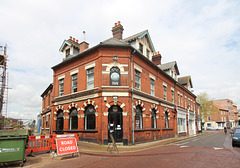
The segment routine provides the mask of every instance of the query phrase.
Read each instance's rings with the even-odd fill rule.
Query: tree
[[[197,99],[196,99],[197,101],[200,105],[200,112],[202,119],[207,118],[209,116],[210,116],[214,109],[212,100],[214,99],[212,98],[210,98],[208,94],[205,92],[201,92],[201,93],[197,95]]]

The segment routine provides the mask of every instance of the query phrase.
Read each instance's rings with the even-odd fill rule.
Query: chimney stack
[[[112,29],[113,37],[120,40],[122,39],[123,30],[124,30],[122,25],[121,24],[119,20],[117,24],[116,22],[115,25]]]
[[[85,43],[85,33],[87,32],[83,31],[83,43],[82,41],[79,45],[79,53],[81,53],[85,50],[88,49],[89,45],[86,41]]]
[[[161,58],[162,58],[160,53],[158,52],[160,51],[153,53],[152,60],[152,62],[156,65],[161,65]]]

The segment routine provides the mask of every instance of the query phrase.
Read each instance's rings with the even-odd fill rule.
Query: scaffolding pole
[[[7,57],[8,59],[7,52],[7,45],[3,46],[0,46],[0,129],[4,129],[5,124],[4,123],[5,118],[7,118],[7,111],[8,95],[8,91],[6,91],[8,82],[7,81]]]

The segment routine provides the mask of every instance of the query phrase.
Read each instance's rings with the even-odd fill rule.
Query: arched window
[[[64,124],[63,115],[63,111],[61,110],[60,109],[57,113],[57,118],[56,127],[56,131],[63,131],[63,122]]]
[[[152,109],[151,116],[151,122],[152,128],[157,128],[157,124],[156,115],[156,110],[154,109]]]
[[[69,130],[78,129],[78,113],[76,108],[72,108],[70,112],[69,119]]]
[[[85,110],[85,130],[91,129],[95,129],[95,109],[93,105],[88,105]]]
[[[112,67],[110,71],[110,86],[120,86],[120,69],[117,67]]]
[[[169,128],[168,114],[168,112],[166,110],[164,114],[165,120],[165,128]]]
[[[142,129],[143,128],[142,115],[142,107],[139,105],[137,105],[135,111],[136,115],[135,116],[135,128],[138,129]]]

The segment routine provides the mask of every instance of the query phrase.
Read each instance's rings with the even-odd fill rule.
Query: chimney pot
[[[158,54],[159,56],[159,52],[158,50]]]
[[[155,54],[156,53],[153,53],[153,57]]]
[[[73,38],[73,41],[75,41],[75,38]]]
[[[78,40],[76,39],[77,44],[78,42]]]
[[[120,21],[118,21],[118,25],[120,25]]]
[[[117,23],[115,23],[115,28],[117,25]]]
[[[70,36],[70,40],[72,40],[72,36]]]

